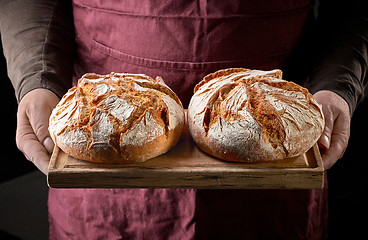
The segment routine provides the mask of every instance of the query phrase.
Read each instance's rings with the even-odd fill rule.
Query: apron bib
[[[74,0],[74,15],[77,50],[77,58],[75,66],[75,80],[86,72],[105,74],[112,72],[144,73],[154,78],[158,75],[162,77],[166,84],[175,91],[186,108],[192,95],[194,86],[206,75],[223,68],[236,67],[242,67],[268,70],[283,67],[287,61],[290,54],[295,48],[301,38],[311,12],[309,1],[293,0],[277,1],[264,0],[232,1],[222,1],[216,2],[179,0],[171,1],[137,1],[131,0],[115,2],[107,0],[103,1]]]

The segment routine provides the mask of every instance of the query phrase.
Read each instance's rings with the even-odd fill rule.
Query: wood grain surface
[[[192,188],[223,189],[227,188],[238,189],[279,189],[283,188],[302,189],[323,188],[324,172],[321,156],[317,145],[313,146],[307,153],[297,157],[272,162],[250,163],[240,163],[226,162],[213,157],[203,152],[196,147],[186,127],[181,138],[176,146],[167,153],[142,163],[126,164],[103,164],[88,162],[71,157],[56,146],[51,158],[48,175],[48,183],[50,187],[59,188]]]

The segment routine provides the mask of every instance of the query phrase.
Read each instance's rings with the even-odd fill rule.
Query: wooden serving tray
[[[142,163],[128,164],[103,164],[88,162],[71,157],[56,146],[51,158],[48,175],[48,186],[56,188],[192,188],[223,189],[227,188],[240,189],[268,189],[283,188],[302,189],[323,188],[324,171],[318,146],[314,145],[307,153],[297,157],[280,160],[276,162],[248,163],[235,163],[222,161],[207,154],[198,149],[191,138],[187,126],[181,138],[175,147],[167,153]]]

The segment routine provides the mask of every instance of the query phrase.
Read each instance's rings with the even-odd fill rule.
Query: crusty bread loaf
[[[160,77],[154,79],[142,74],[124,74],[112,73],[108,75],[102,75],[87,73],[79,80],[77,86],[70,89],[63,97],[50,116],[49,129],[50,134],[55,143],[66,153],[76,158],[94,162],[109,163],[117,163],[140,162],[157,156],[166,152],[175,145],[181,134],[184,124],[184,112],[181,102],[172,90],[168,88]]]
[[[324,125],[324,118],[320,106],[306,89],[294,83],[282,80],[282,70],[263,71],[238,68],[217,71],[208,75],[196,86],[188,108],[188,122],[191,135],[198,146],[204,151],[219,158],[230,161],[254,162],[261,161],[270,161],[287,158],[299,155],[305,152],[315,144],[322,132]]]

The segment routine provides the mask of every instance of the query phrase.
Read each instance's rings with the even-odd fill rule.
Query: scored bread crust
[[[277,69],[270,71],[253,70],[241,68],[231,68],[218,71],[208,75],[196,86],[188,108],[188,122],[190,132],[197,146],[205,152],[224,160],[245,162],[272,161],[297,156],[304,153],[314,145],[322,133],[324,126],[324,119],[321,107],[315,100],[308,90],[292,82],[282,80],[282,71]]]
[[[79,78],[78,85],[70,89],[63,97],[51,114],[49,122],[49,132],[56,145],[66,153],[76,158],[88,161],[103,163],[122,163],[141,162],[165,153],[175,145],[181,134],[184,124],[184,111],[181,103],[176,95],[163,81],[161,77],[154,78],[141,74],[113,73],[106,75],[88,73]]]

